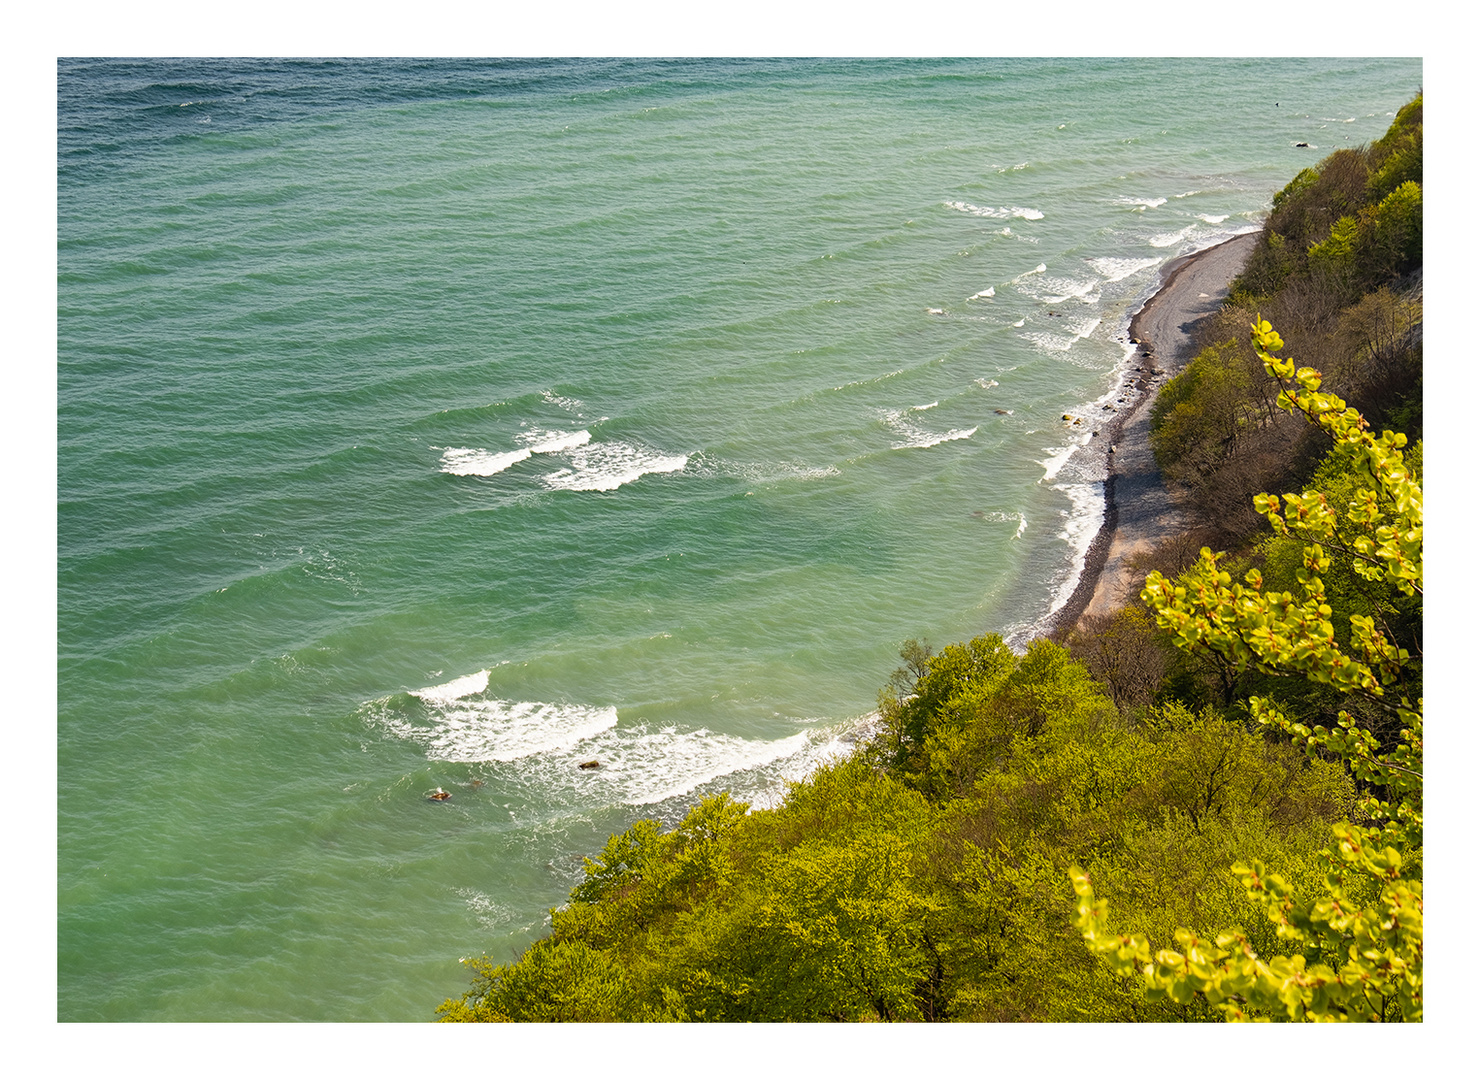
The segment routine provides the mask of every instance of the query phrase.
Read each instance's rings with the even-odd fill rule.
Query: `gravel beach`
[[[1158,389],[1191,359],[1193,327],[1199,320],[1217,311],[1256,244],[1258,233],[1248,233],[1174,261],[1164,269],[1161,286],[1130,322],[1130,337],[1143,346],[1127,382],[1137,399],[1104,432],[1108,455],[1105,521],[1088,551],[1079,584],[1055,620],[1053,636],[1062,638],[1085,616],[1109,613],[1125,603],[1133,583],[1129,559],[1187,528],[1185,516],[1162,481],[1149,445],[1150,410]]]

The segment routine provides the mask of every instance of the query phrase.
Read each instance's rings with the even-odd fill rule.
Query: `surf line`
[[[1111,585],[1104,577],[1112,548],[1122,530],[1117,480],[1162,483],[1153,461],[1149,473],[1132,474],[1124,463],[1129,456],[1144,462],[1150,457],[1149,428],[1138,423],[1161,385],[1185,366],[1192,343],[1188,340],[1179,350],[1175,341],[1150,341],[1152,315],[1168,305],[1179,327],[1216,311],[1229,285],[1246,263],[1258,234],[1251,232],[1240,234],[1170,262],[1163,271],[1158,288],[1131,317],[1127,330],[1130,340],[1139,346],[1136,356],[1141,370],[1127,370],[1123,388],[1135,391],[1135,399],[1118,411],[1108,428],[1102,429],[1097,451],[1105,456],[1104,513],[1101,526],[1086,552],[1077,584],[1066,602],[1044,620],[1049,639],[1062,642],[1080,622],[1103,585]],[[1200,280],[1201,293],[1180,287],[1196,267],[1215,271],[1215,281],[1204,275]],[[1124,428],[1135,419],[1133,446],[1123,443]]]

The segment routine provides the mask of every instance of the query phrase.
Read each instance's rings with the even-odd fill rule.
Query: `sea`
[[[1423,84],[1419,59],[61,60],[57,67],[57,1016],[64,1021],[425,1021],[470,984],[462,957],[512,959],[538,937],[609,835],[647,817],[672,825],[698,800],[724,790],[758,808],[870,735],[877,698],[909,638],[937,647],[992,631],[1022,649],[1071,594],[1103,514],[1103,472],[1092,446],[1134,353],[1126,327],[1171,260],[1259,227],[1277,189],[1330,152],[1376,139]]]

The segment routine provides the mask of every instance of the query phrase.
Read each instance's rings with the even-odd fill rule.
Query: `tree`
[[[1254,411],[1254,400],[1249,391],[1249,379],[1239,367],[1232,341],[1205,349],[1160,391],[1151,409],[1151,445],[1160,469],[1175,481],[1190,485],[1214,472],[1217,467],[1236,452],[1240,438],[1250,426]]]
[[[1118,709],[1125,713],[1151,704],[1166,675],[1168,668],[1168,654],[1159,640],[1152,618],[1146,609],[1138,604],[1130,604],[1111,614],[1085,617],[1081,622],[1081,628],[1070,633],[1067,644],[1070,651],[1103,685]]]
[[[1423,595],[1422,488],[1403,462],[1403,434],[1372,434],[1365,420],[1335,395],[1321,392],[1320,373],[1273,355],[1285,346],[1262,318],[1253,324],[1251,339],[1269,375],[1281,383],[1280,406],[1316,424],[1333,439],[1333,450],[1363,482],[1343,509],[1318,490],[1254,500],[1277,533],[1305,539],[1300,599],[1287,592],[1263,592],[1260,571],[1248,571],[1245,588],[1219,567],[1219,556],[1204,548],[1198,563],[1175,583],[1153,572],[1141,596],[1181,648],[1209,650],[1242,667],[1331,686],[1393,716],[1402,727],[1396,745],[1383,751],[1376,737],[1343,709],[1334,728],[1289,721],[1271,699],[1251,698],[1250,714],[1262,725],[1282,731],[1313,755],[1333,755],[1344,761],[1364,791],[1354,821],[1336,825],[1323,890],[1313,901],[1299,901],[1287,881],[1256,860],[1234,864],[1235,874],[1293,952],[1263,959],[1239,926],[1208,938],[1183,928],[1174,933],[1178,948],[1153,950],[1144,935],[1111,932],[1106,901],[1096,900],[1089,876],[1076,866],[1069,873],[1079,900],[1077,923],[1089,947],[1121,975],[1141,974],[1148,998],[1187,1004],[1200,997],[1232,1020],[1422,1020],[1422,698],[1411,696],[1402,676],[1416,661],[1367,616],[1352,615],[1348,650],[1338,645],[1321,576],[1331,565],[1330,546],[1362,579],[1385,582],[1404,595]]]
[[[906,665],[895,671],[888,686],[878,695],[882,732],[869,751],[882,767],[904,774],[921,771],[925,766],[926,741],[945,723],[958,721],[975,710],[977,699],[997,688],[1018,663],[999,635],[984,635],[966,643],[947,646],[939,655],[932,655],[928,647],[910,639],[900,651]]]

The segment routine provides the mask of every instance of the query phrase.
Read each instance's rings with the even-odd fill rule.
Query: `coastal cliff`
[[[1200,992],[1157,995],[1084,948],[1095,927],[1067,882],[1113,897],[1130,942],[1188,940],[1182,927],[1249,926],[1239,939],[1252,956],[1285,951],[1287,932],[1258,916],[1230,865],[1273,865],[1291,895],[1318,895],[1331,881],[1327,859],[1333,828],[1349,830],[1358,806],[1358,775],[1342,754],[1310,755],[1278,731],[1251,723],[1251,695],[1274,701],[1300,732],[1356,726],[1378,755],[1402,747],[1410,780],[1362,773],[1362,784],[1421,802],[1421,763],[1383,712],[1337,679],[1291,680],[1279,665],[1175,641],[1158,609],[1137,595],[1149,569],[1174,577],[1215,556],[1194,551],[1202,537],[1218,538],[1229,578],[1311,595],[1310,550],[1250,509],[1249,490],[1317,490],[1354,505],[1383,482],[1349,470],[1321,431],[1269,389],[1273,335],[1259,315],[1282,315],[1301,362],[1319,359],[1327,383],[1391,429],[1382,436],[1392,474],[1422,493],[1422,395],[1421,96],[1405,108],[1379,144],[1332,155],[1279,193],[1264,229],[1174,263],[1130,330],[1143,349],[1130,375],[1137,398],[1102,435],[1109,459],[1105,524],[1054,635],[1015,653],[994,633],[935,652],[913,641],[879,699],[881,733],[868,746],[796,783],[780,807],[752,812],[723,794],[703,801],[672,831],[645,820],[610,839],[541,940],[513,964],[472,960],[473,988],[440,1008],[443,1020],[832,1020],[1109,1021],[1228,1019],[1227,1003]],[[1330,647],[1359,649],[1374,625],[1403,654],[1384,675],[1393,695],[1417,701],[1422,687],[1422,598],[1399,573],[1384,581],[1328,558],[1315,592],[1338,631]],[[1421,904],[1416,998],[1393,998],[1344,1019],[1421,1019]],[[1422,866],[1422,838],[1403,834],[1405,866]],[[1302,1004],[1285,1019],[1319,1015]]]

